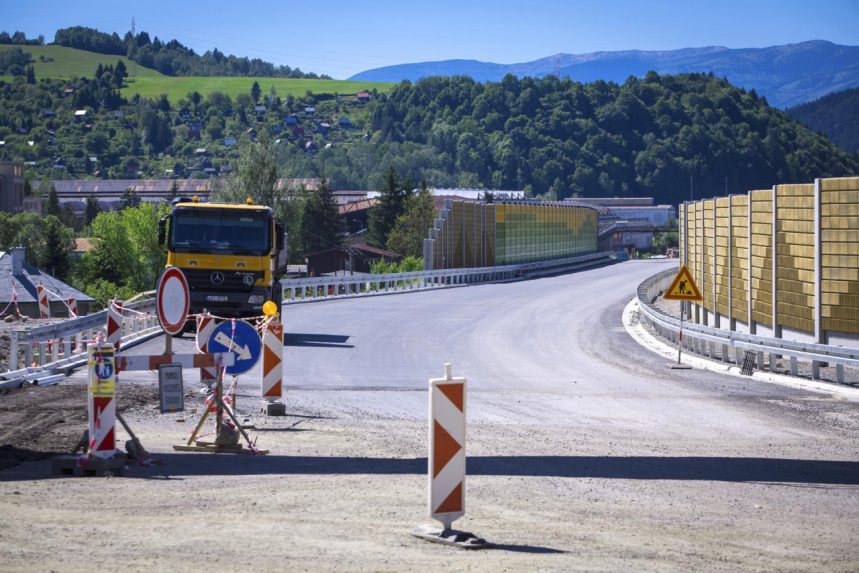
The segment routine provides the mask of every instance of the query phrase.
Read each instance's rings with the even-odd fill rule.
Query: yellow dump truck
[[[167,252],[167,265],[180,268],[188,280],[190,291],[190,310],[192,314],[207,310],[216,316],[233,317],[247,317],[263,315],[262,305],[268,300],[275,301],[280,312],[281,292],[277,276],[285,271],[287,262],[286,235],[283,225],[275,218],[270,207],[254,205],[250,198],[246,204],[220,203],[205,203],[195,197],[174,199],[171,213],[161,219],[159,229],[159,243]]]

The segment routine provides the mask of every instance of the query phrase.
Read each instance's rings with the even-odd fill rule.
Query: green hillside
[[[198,76],[176,77],[166,76],[155,70],[141,66],[124,57],[100,54],[77,49],[58,46],[24,46],[0,45],[0,51],[18,47],[33,56],[35,73],[38,79],[69,79],[73,77],[93,77],[98,65],[115,65],[118,59],[123,60],[129,73],[128,85],[122,91],[122,96],[131,99],[136,93],[145,98],[156,98],[165,93],[173,103],[195,91],[205,96],[209,93],[219,91],[233,98],[241,93],[248,93],[254,81],[258,81],[263,94],[269,94],[272,86],[279,96],[304,96],[308,90],[316,94],[353,94],[363,90],[375,89],[379,92],[390,92],[395,83],[379,82],[258,77],[202,77]],[[0,76],[0,80],[11,81],[12,76]]]
[[[277,95],[283,97],[290,95],[302,98],[308,90],[317,95],[332,94],[354,94],[361,91],[375,89],[379,92],[390,92],[396,84],[387,82],[373,82],[338,80],[300,79],[261,77],[172,77],[160,75],[144,77],[130,78],[129,85],[121,91],[125,98],[130,98],[135,94],[152,99],[166,93],[171,102],[175,102],[184,97],[190,92],[196,91],[204,96],[215,91],[219,91],[233,98],[240,94],[248,94],[254,81],[258,82],[263,94],[270,94],[273,86]]]
[[[811,129],[825,133],[836,145],[849,152],[859,152],[859,88],[854,88],[831,94],[819,99],[787,110],[788,114]]]
[[[122,59],[130,74],[139,78],[150,77],[163,77],[160,72],[140,66],[125,57],[97,53],[59,46],[39,46],[27,45],[23,46],[7,45],[0,45],[0,51],[10,50],[14,48],[21,48],[23,52],[32,54],[35,73],[37,78],[68,79],[74,77],[93,77],[99,64],[114,66],[118,60]],[[6,76],[0,76],[4,81],[9,81],[12,77]]]

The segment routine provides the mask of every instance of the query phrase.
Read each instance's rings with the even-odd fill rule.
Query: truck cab
[[[167,266],[179,267],[187,278],[190,291],[190,314],[196,314],[206,310],[216,316],[228,318],[245,318],[263,315],[262,306],[268,300],[275,301],[280,312],[281,292],[277,277],[286,267],[286,238],[283,227],[269,207],[254,205],[249,198],[247,204],[219,203],[202,203],[196,197],[176,199],[170,214],[161,219],[159,230],[159,243],[167,252]]]

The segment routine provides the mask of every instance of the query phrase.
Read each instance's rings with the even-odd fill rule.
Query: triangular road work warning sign
[[[688,269],[685,265],[681,265],[679,272],[675,277],[670,286],[663,294],[663,299],[670,300],[695,301],[702,301],[703,298]]]

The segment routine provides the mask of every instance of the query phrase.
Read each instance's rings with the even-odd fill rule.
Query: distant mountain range
[[[582,54],[560,54],[528,62],[507,65],[473,60],[452,60],[395,65],[366,71],[354,75],[350,80],[397,82],[404,80],[414,81],[427,76],[444,76],[467,75],[478,81],[498,81],[509,73],[522,77],[527,76],[540,77],[559,72],[560,76],[583,82],[603,80],[621,83],[631,76],[643,77],[650,70],[663,74],[691,72],[712,72],[719,77],[727,77],[731,83],[765,96],[771,105],[782,108],[794,106],[817,99],[827,94],[859,85],[859,46],[844,46],[825,41],[816,40],[801,43],[763,48],[733,49],[718,46],[664,51],[623,51]]]

